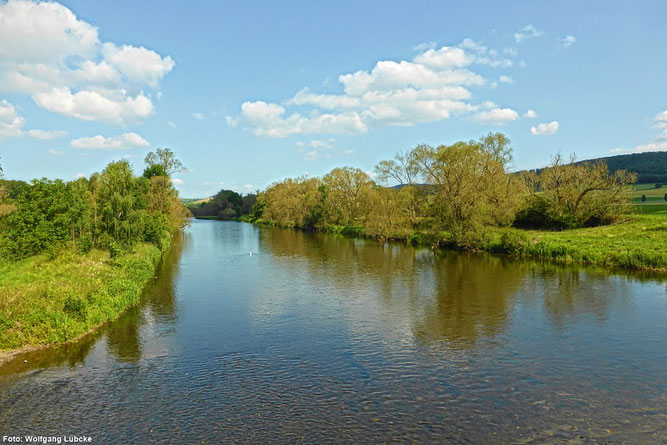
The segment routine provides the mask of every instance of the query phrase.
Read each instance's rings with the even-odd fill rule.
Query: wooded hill
[[[621,155],[591,159],[577,162],[576,164],[581,164],[585,162],[595,162],[601,160],[606,162],[611,173],[620,170],[625,170],[637,173],[638,177],[637,183],[667,183],[667,152],[648,152],[646,153],[640,153]],[[539,173],[541,169],[535,171]]]

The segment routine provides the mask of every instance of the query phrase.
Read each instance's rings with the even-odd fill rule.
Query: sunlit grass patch
[[[108,251],[95,249],[84,255],[74,251],[65,251],[51,258],[45,253],[16,262],[0,263],[0,351],[27,346],[61,343],[80,336],[96,326],[114,319],[124,310],[139,301],[144,286],[152,277],[160,256],[160,250],[152,244],[138,244],[132,251],[114,259],[110,259]]]

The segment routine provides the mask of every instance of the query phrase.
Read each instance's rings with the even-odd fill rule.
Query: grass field
[[[608,267],[618,267],[630,269],[641,269],[667,271],[667,210],[651,214],[633,215],[627,216],[624,221],[612,225],[563,231],[547,231],[508,229],[496,233],[487,250],[545,258],[566,262],[578,262],[596,264]]]
[[[633,204],[641,205],[642,203],[641,199],[642,195],[646,195],[646,201],[643,205],[654,204],[658,204],[667,206],[667,202],[664,198],[667,193],[667,185],[656,189],[655,184],[651,183],[652,184],[634,184],[633,187],[632,200]]]
[[[75,251],[66,251],[53,258],[44,253],[21,261],[0,264],[0,352],[28,346],[58,344],[77,338],[94,328],[118,317],[124,310],[138,302],[145,284],[152,278],[161,255],[159,248],[149,244],[139,244],[132,252],[111,260],[108,252],[95,249],[84,256]]]

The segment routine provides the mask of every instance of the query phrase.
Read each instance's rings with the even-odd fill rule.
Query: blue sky
[[[378,161],[421,143],[436,145],[477,138],[490,131],[502,131],[511,138],[515,151],[515,169],[544,166],[554,152],[575,153],[579,159],[616,154],[667,149],[667,31],[667,3],[662,1],[622,2],[329,2],[115,1],[109,2],[81,0],[41,3],[22,1],[0,2],[0,161],[7,177],[22,179],[45,176],[69,179],[101,170],[109,161],[125,157],[140,171],[145,153],[157,147],[172,147],[190,171],[176,175],[176,184],[184,197],[205,197],[224,187],[247,193],[290,175],[320,176],[336,166],[351,165],[370,171]]]

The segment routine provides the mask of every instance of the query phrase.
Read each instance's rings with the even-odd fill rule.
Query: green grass
[[[127,308],[138,303],[145,285],[153,277],[162,252],[152,244],[139,244],[130,252],[112,260],[108,252],[95,249],[84,256],[73,250],[65,251],[54,258],[46,254],[39,255],[17,262],[0,263],[0,352],[29,346],[58,344],[77,338],[102,324],[115,319]]]
[[[546,258],[566,262],[578,262],[595,264],[607,267],[618,267],[630,269],[667,270],[667,213],[629,215],[625,221],[613,225],[556,232],[512,229],[497,230],[485,250]]]

